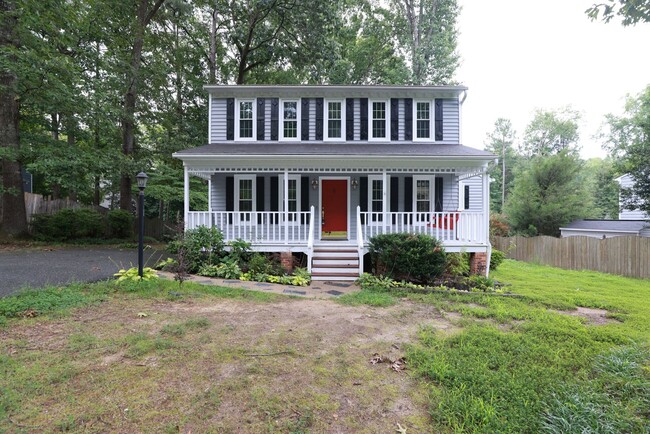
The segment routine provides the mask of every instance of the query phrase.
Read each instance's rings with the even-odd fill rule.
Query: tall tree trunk
[[[19,235],[27,232],[27,225],[23,186],[21,174],[21,166],[18,153],[20,144],[19,137],[19,102],[16,90],[18,80],[16,74],[9,70],[0,70],[0,147],[5,148],[9,155],[1,160],[3,192],[2,196],[3,220],[2,230],[9,235]],[[0,24],[0,46],[3,50],[7,47],[19,47],[19,42],[16,32],[17,18],[14,0],[0,0],[0,14],[4,17]]]
[[[75,134],[77,127],[76,120],[73,115],[68,116],[67,135],[67,144],[69,148],[74,148],[76,144],[76,138]],[[68,193],[70,199],[76,202],[78,197],[76,188],[72,188]]]
[[[59,140],[60,116],[58,113],[51,113],[51,132],[52,138],[55,142]],[[55,182],[51,185],[52,199],[61,199],[61,185]]]
[[[213,8],[211,20],[210,38],[209,65],[209,84],[216,84],[216,54],[217,32],[217,28],[218,6],[215,0],[214,10]]]
[[[134,36],[129,73],[127,75],[127,81],[128,87],[124,99],[124,105],[122,125],[123,133],[122,151],[125,156],[131,156],[134,150],[135,136],[135,112],[137,97],[137,87],[139,80],[139,71],[141,64],[141,58],[144,41],[145,30],[148,24],[165,0],[156,0],[150,11],[149,6],[149,0],[141,0],[138,6],[134,32]],[[126,210],[131,210],[132,189],[132,174],[128,173],[121,174],[120,191],[120,208]]]

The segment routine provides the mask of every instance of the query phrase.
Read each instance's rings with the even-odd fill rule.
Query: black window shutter
[[[435,177],[435,189],[434,200],[435,212],[443,212],[443,206],[444,200],[443,196],[444,192],[443,184],[443,177]]]
[[[396,98],[391,98],[391,140],[395,141],[399,140],[399,121],[398,123],[399,115],[398,109],[399,105],[399,100]]]
[[[270,178],[270,211],[279,211],[279,185],[278,176],[272,175]]]
[[[368,140],[368,98],[361,98],[360,101],[360,140]]]
[[[350,141],[354,140],[354,98],[346,98],[346,140]]]
[[[359,178],[359,186],[360,198],[359,202],[361,211],[366,213],[368,210],[368,176],[364,176]]]
[[[235,124],[234,119],[235,111],[234,102],[234,98],[227,98],[226,115],[226,140],[234,140],[234,126]]]
[[[234,211],[234,176],[226,176],[226,211]],[[232,224],[232,216],[229,216],[229,224]]]
[[[301,176],[301,211],[305,212],[310,211],[309,196],[309,176]],[[302,219],[301,224],[308,224],[309,222],[303,215]]]
[[[399,178],[395,177],[390,177],[390,212],[398,212],[399,204]],[[393,216],[392,220],[392,224],[396,224],[396,216]]]
[[[404,100],[405,110],[405,116],[404,114],[405,119],[404,124],[405,128],[404,135],[405,140],[411,141],[413,136],[412,134],[413,122],[413,98],[407,98]]]
[[[439,99],[435,99],[435,141],[439,141],[443,140],[443,101]]]
[[[265,126],[265,98],[258,98],[257,101],[257,140],[263,141],[265,137],[265,130],[264,132]]]
[[[301,140],[305,141],[309,141],[309,116],[310,102],[308,98],[302,98],[301,101]]]
[[[413,212],[413,177],[406,177],[404,180],[404,212]]]
[[[271,101],[271,140],[276,141],[278,140],[279,130],[279,98],[272,98]]]
[[[398,212],[399,204],[399,199],[398,195],[399,189],[399,178],[395,177],[390,177],[390,212]]]
[[[323,140],[323,98],[316,98],[316,117],[315,136],[315,140]]]
[[[466,210],[470,208],[470,187],[469,185],[465,185],[464,188],[464,209]]]
[[[263,176],[256,176],[256,211],[264,211],[265,193],[265,181]],[[262,215],[258,215],[258,224],[262,224]]]

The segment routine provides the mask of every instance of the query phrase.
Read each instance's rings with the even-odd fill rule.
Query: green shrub
[[[113,275],[119,278],[117,280],[118,283],[126,281],[138,281],[142,280],[147,281],[155,279],[158,279],[158,276],[154,269],[149,267],[144,267],[143,272],[142,279],[139,275],[139,271],[137,267],[133,267],[128,269],[121,269]]]
[[[490,270],[496,270],[501,263],[506,259],[506,256],[504,252],[494,249],[493,249],[491,253],[490,264]]]
[[[48,241],[64,241],[85,238],[102,238],[105,234],[105,225],[102,215],[94,209],[82,208],[80,209],[64,209],[50,215],[37,214],[32,221],[33,232],[36,239]]]
[[[469,254],[465,252],[461,253],[447,253],[447,261],[446,265],[445,274],[453,276],[468,276],[470,272],[469,258]]]
[[[377,274],[384,274],[394,279],[426,283],[431,282],[444,272],[446,264],[446,254],[439,241],[432,237],[424,234],[395,233],[378,235],[370,239],[369,251]]]
[[[125,210],[116,209],[118,210],[110,210],[107,215],[108,228],[109,236],[116,238],[130,238],[133,234],[133,226],[134,218],[132,214]]]
[[[254,253],[251,250],[251,243],[241,239],[237,239],[228,243],[230,250],[228,256],[231,260],[236,261],[240,268],[246,268]]]
[[[199,227],[188,231],[184,233],[183,237],[176,246],[176,253],[179,254],[181,249],[187,272],[194,273],[200,269],[203,265],[214,265],[218,263],[223,255],[224,247],[223,235],[220,230],[214,227],[209,228],[204,226]]]
[[[242,274],[241,270],[238,265],[234,260],[228,259],[217,265],[211,264],[205,264],[200,267],[197,273],[199,275],[209,277],[216,277],[228,279],[239,279]]]

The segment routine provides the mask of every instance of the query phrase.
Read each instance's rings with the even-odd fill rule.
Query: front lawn
[[[0,431],[24,432],[65,430],[83,432],[394,432],[403,427],[409,432],[649,432],[650,402],[650,320],[650,282],[595,273],[569,271],[506,260],[492,277],[512,285],[505,288],[521,297],[479,293],[441,292],[418,294],[364,290],[335,301],[300,299],[257,292],[166,281],[117,285],[113,282],[55,288],[0,299]],[[390,364],[405,356],[407,371],[397,373]]]

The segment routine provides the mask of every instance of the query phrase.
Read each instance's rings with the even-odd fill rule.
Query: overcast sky
[[[594,137],[607,113],[622,114],[626,94],[638,94],[650,81],[650,24],[646,23],[627,28],[613,21],[608,24],[590,21],[584,11],[595,1],[591,0],[555,0],[535,1],[509,0],[459,0],[462,9],[458,24],[459,32],[458,50],[461,56],[461,65],[455,77],[470,89],[463,108],[463,144],[477,148],[483,148],[486,134],[493,130],[494,121],[499,117],[511,119],[520,138],[535,108],[552,109],[570,105],[582,114],[580,129],[582,156],[586,158],[606,155]]]

